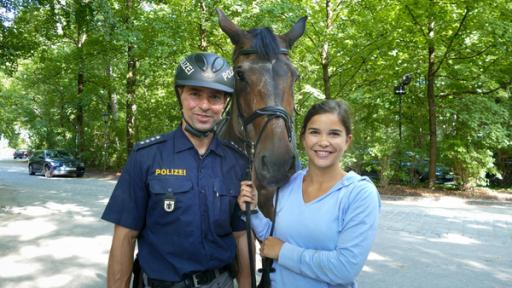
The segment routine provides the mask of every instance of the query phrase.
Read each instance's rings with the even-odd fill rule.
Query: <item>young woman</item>
[[[380,198],[377,189],[369,179],[352,172],[347,172],[340,168],[340,160],[352,141],[351,122],[347,107],[342,101],[327,100],[312,106],[305,117],[301,131],[301,140],[309,160],[308,168],[298,172],[280,189],[276,212],[274,232],[270,237],[272,223],[259,211],[251,216],[252,227],[258,239],[262,240],[260,251],[260,255],[274,259],[275,272],[270,274],[273,288],[290,287],[298,288],[331,287],[357,287],[355,280],[362,268],[370,251],[376,233],[380,206]],[[241,208],[245,211],[245,202],[251,202],[251,209],[257,209],[257,194],[248,180],[241,183],[241,192],[237,200]]]

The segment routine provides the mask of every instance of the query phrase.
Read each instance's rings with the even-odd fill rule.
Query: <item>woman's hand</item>
[[[256,189],[253,186],[252,181],[242,181],[241,184],[241,188],[240,193],[237,200],[241,210],[244,211],[246,210],[246,204],[247,202],[251,203],[251,210],[257,209],[257,204],[258,200],[257,193]]]
[[[284,242],[280,239],[269,236],[266,240],[262,241],[260,247],[260,255],[266,257],[273,259],[278,260],[279,255],[282,245],[283,247]]]

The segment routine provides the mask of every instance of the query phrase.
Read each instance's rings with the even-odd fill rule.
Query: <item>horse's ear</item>
[[[295,42],[304,34],[307,18],[307,16],[303,16],[305,17],[300,18],[289,31],[285,34],[281,35],[281,38],[288,44],[288,48],[291,49]]]
[[[223,13],[221,9],[217,8],[216,9],[216,13],[217,11],[219,21],[219,25],[222,31],[226,34],[227,34],[231,41],[235,46],[239,43],[241,38],[243,34],[243,31],[235,24]]]

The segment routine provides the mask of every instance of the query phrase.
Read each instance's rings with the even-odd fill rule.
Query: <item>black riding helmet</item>
[[[209,88],[225,92],[229,96],[234,92],[234,83],[233,70],[224,58],[218,55],[211,53],[206,53],[202,52],[189,55],[182,60],[176,69],[175,78],[175,90],[177,99],[180,106],[182,105],[178,88],[184,86],[191,86]],[[206,137],[209,133],[215,132],[215,127],[206,131],[199,130],[194,127],[183,117],[185,124],[185,130],[197,137],[200,138]]]
[[[176,69],[175,78],[175,87],[176,95],[181,106],[180,97],[178,87],[183,86],[192,86],[209,88],[222,91],[231,94],[234,90],[234,80],[232,68],[224,58],[216,54],[202,52],[189,55],[184,59],[180,63]]]

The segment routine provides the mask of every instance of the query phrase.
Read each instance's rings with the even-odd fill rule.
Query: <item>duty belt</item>
[[[220,275],[225,272],[229,272],[229,264],[219,269],[208,270],[189,275],[184,280],[175,282],[161,280],[155,279],[147,278],[148,285],[152,288],[191,288],[198,287],[202,285],[206,285],[210,283]]]

